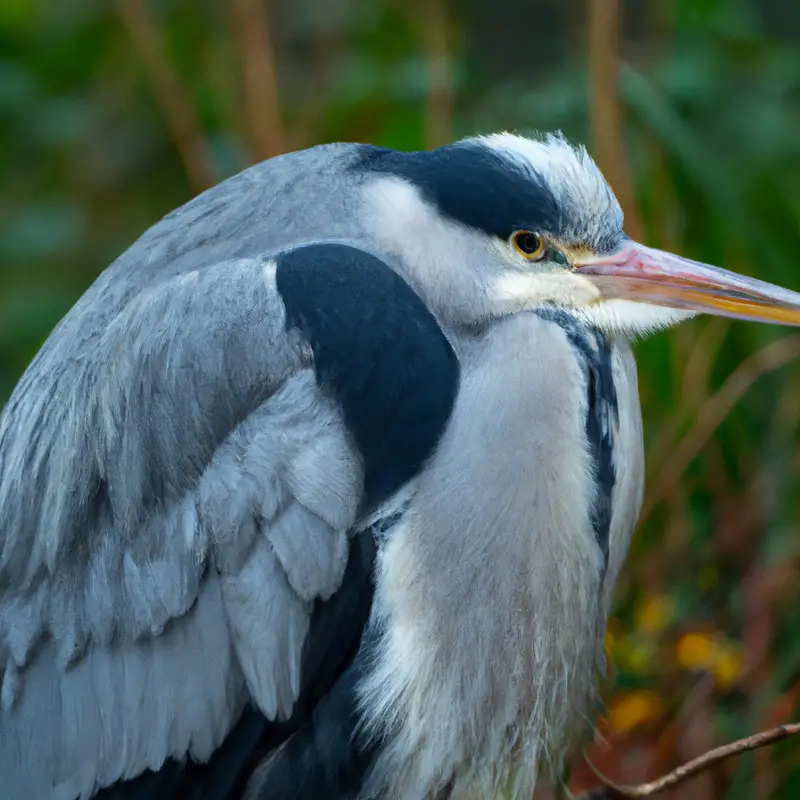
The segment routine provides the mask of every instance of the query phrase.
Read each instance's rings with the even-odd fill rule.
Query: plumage
[[[433,315],[406,282],[379,259],[349,245],[330,243],[306,246],[280,254],[276,260],[275,281],[287,311],[287,326],[299,328],[312,350],[318,383],[330,391],[338,402],[346,426],[354,438],[364,463],[363,509],[369,513],[411,479],[435,447],[450,414],[458,386],[458,363],[450,344]]]
[[[619,425],[619,412],[612,363],[613,350],[607,338],[602,332],[577,323],[566,313],[549,309],[538,311],[540,315],[557,323],[566,333],[573,347],[585,361],[587,398],[586,429],[586,440],[590,449],[595,471],[596,491],[591,512],[595,538],[602,551],[604,570],[608,560],[613,493],[616,480],[616,467],[613,460],[615,432]]]
[[[675,279],[676,268],[627,240],[619,204],[587,153],[556,136],[534,141],[505,134],[468,140],[427,153],[404,154],[365,145],[326,145],[269,160],[214,187],[158,222],[105,271],[55,329],[19,382],[0,418],[0,773],[8,800],[175,798],[292,800],[408,800],[483,797],[503,782],[529,793],[541,771],[558,766],[591,727],[606,617],[642,499],[644,468],[636,373],[628,335],[678,322],[694,313],[684,300],[642,305],[650,277],[628,284],[628,270],[648,258]],[[513,246],[518,230],[547,243],[543,258],[528,258]],[[745,290],[764,292],[785,315],[792,294],[750,281]]]
[[[466,797],[471,783],[508,779],[509,773],[492,774],[491,765],[507,765],[506,756],[519,747],[523,763],[531,766],[557,752],[568,720],[589,713],[593,700],[595,669],[602,657],[604,614],[597,600],[601,590],[601,557],[589,517],[595,489],[590,477],[590,452],[583,439],[587,411],[583,368],[567,336],[557,323],[532,315],[516,315],[495,325],[462,354],[463,386],[442,444],[419,482],[411,508],[379,557],[376,604],[388,634],[381,642],[378,666],[361,690],[371,719],[381,720],[383,729],[399,728],[382,752],[374,781],[388,785],[387,798],[419,798],[432,788],[439,792],[454,778],[454,797]],[[534,772],[518,774],[520,798],[533,783]],[[531,423],[541,414],[551,422],[546,428]],[[458,766],[466,759],[474,769],[458,775]],[[578,454],[564,444],[571,440],[582,443]],[[529,730],[547,730],[547,737],[528,737]],[[492,487],[491,503],[479,487]],[[621,471],[639,467],[637,458]],[[497,397],[496,386],[504,386],[504,396]]]

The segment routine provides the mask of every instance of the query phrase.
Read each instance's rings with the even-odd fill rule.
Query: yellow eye
[[[543,237],[529,230],[521,230],[514,233],[512,237],[512,241],[516,251],[528,260],[534,261],[542,258],[546,251],[546,245]]]

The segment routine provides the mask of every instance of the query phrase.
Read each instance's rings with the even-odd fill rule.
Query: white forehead
[[[622,230],[623,214],[614,192],[593,160],[583,146],[572,144],[561,135],[549,134],[540,138],[529,138],[506,132],[476,137],[472,140],[501,154],[534,173],[546,182],[561,208],[575,210],[569,216],[577,221],[581,216],[588,225],[614,226]]]

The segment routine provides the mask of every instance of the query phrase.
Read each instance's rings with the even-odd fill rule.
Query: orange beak
[[[690,311],[784,325],[800,325],[800,294],[771,284],[633,242],[630,242],[618,252],[607,256],[580,256],[574,264],[576,270],[590,279],[600,290],[602,299],[622,299]]]

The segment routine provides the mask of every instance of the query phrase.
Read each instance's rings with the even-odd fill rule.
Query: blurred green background
[[[403,149],[427,148],[467,134],[499,129],[560,130],[588,144],[625,206],[629,232],[654,244],[800,290],[800,2],[785,0],[210,0],[1,0],[0,25],[0,400],[6,399],[24,368],[54,325],[103,268],[159,217],[218,180],[272,154],[331,140],[367,141]],[[715,745],[800,716],[800,491],[800,335],[789,330],[702,318],[637,345],[648,457],[648,493],[607,641],[615,664],[603,733],[591,757],[602,771],[627,784],[651,777]],[[800,741],[789,741],[720,765],[665,798],[800,798]],[[597,783],[581,761],[573,769],[573,789]]]

